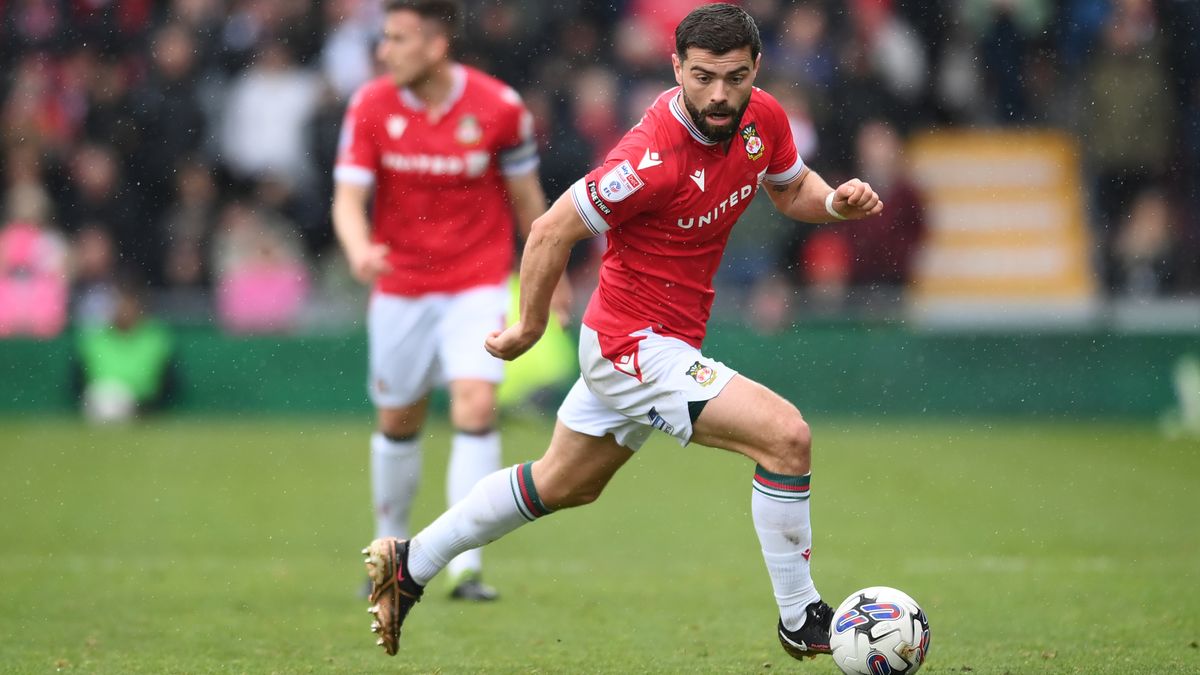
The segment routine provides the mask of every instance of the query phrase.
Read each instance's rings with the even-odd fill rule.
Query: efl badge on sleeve
[[[740,133],[745,142],[745,147],[748,157],[752,160],[756,160],[763,156],[765,148],[764,142],[758,134],[754,123],[750,123],[743,128]]]
[[[696,382],[702,386],[709,386],[716,378],[716,372],[712,367],[697,361],[687,370],[686,375],[692,377]]]
[[[460,144],[468,146],[478,144],[482,137],[482,129],[475,116],[467,114],[463,116],[460,120],[455,133],[455,138]]]
[[[603,200],[609,203],[614,203],[622,201],[643,187],[644,183],[634,170],[629,160],[624,160],[601,178],[598,182],[599,191]]]

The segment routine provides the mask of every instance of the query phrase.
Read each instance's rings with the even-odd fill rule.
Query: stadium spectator
[[[5,218],[0,223],[0,337],[23,335],[45,338],[55,337],[64,327],[67,319],[68,285],[66,244],[62,236],[50,226],[50,200],[39,184],[27,182],[15,185],[7,190],[5,196]]]
[[[70,232],[76,232],[87,226],[94,226],[106,229],[114,243],[120,267],[136,270],[144,278],[157,281],[161,258],[161,243],[158,239],[156,228],[145,218],[140,194],[127,178],[114,148],[108,144],[88,142],[78,147],[69,161],[69,182],[60,202],[66,228]]]
[[[870,0],[855,0],[851,14],[854,32],[865,48],[871,61],[873,70],[879,74],[883,83],[897,99],[912,107],[924,92],[929,68],[925,50],[916,31],[894,7],[890,1]]]
[[[506,282],[513,264],[514,220],[523,234],[546,204],[537,173],[538,160],[533,121],[514,89],[484,73],[451,60],[451,48],[460,29],[461,7],[450,0],[388,0],[378,55],[388,73],[359,89],[346,112],[341,150],[334,172],[333,222],[353,275],[374,288],[368,315],[370,394],[378,413],[377,431],[371,438],[372,476],[377,535],[407,537],[410,507],[420,478],[421,455],[420,438],[431,387],[445,383],[450,393],[450,421],[455,428],[447,479],[449,503],[462,499],[478,479],[499,467],[501,449],[496,414],[496,386],[503,376],[503,362],[485,353],[481,342],[490,330],[503,325],[507,304]],[[490,601],[497,593],[481,581],[481,553],[464,551],[452,564],[453,598]],[[374,210],[367,213],[374,192]],[[567,297],[559,293],[564,311]]]
[[[213,243],[213,269],[218,321],[225,330],[235,333],[257,333],[286,332],[298,326],[309,291],[310,274],[294,224],[262,203],[236,201],[224,207]]]
[[[220,61],[222,44],[221,35],[226,4],[225,0],[171,0],[169,8],[164,14],[163,23],[174,23],[183,27],[194,39],[196,69],[204,74],[204,79],[216,79],[221,69]]]
[[[144,285],[133,273],[126,273],[117,281],[114,311],[110,321],[100,325],[82,327],[75,338],[76,360],[73,374],[76,392],[80,395],[84,414],[91,421],[100,423],[127,421],[138,415],[160,409],[176,391],[174,338],[169,327],[163,322],[147,314],[143,297]]]
[[[1149,186],[1165,178],[1173,145],[1170,77],[1162,57],[1162,45],[1152,4],[1147,0],[1125,0],[1116,4],[1101,33],[1101,44],[1086,70],[1083,129],[1088,142],[1084,145],[1094,177],[1093,197],[1103,273],[1110,288],[1116,289],[1119,266],[1114,259],[1115,240],[1121,228],[1119,219],[1130,212],[1136,195]]]
[[[260,58],[264,51],[280,45],[286,45],[290,55],[289,59],[302,63],[310,63],[319,52],[324,33],[321,27],[319,10],[322,3],[285,0],[229,0],[223,3],[228,9],[220,31],[221,46],[220,53],[224,71],[233,74],[244,71]]]
[[[808,313],[835,313],[843,310],[850,304],[869,307],[881,302],[894,304],[913,277],[915,259],[926,230],[924,207],[918,188],[912,183],[903,153],[902,139],[893,125],[880,119],[871,119],[860,127],[855,144],[858,173],[889,206],[885,211],[850,224],[835,223],[794,228],[784,236],[784,267],[792,270],[791,280],[807,289]]]
[[[207,287],[210,281],[208,250],[217,216],[219,192],[211,167],[202,161],[180,160],[174,170],[174,194],[167,211],[161,222],[161,240],[165,242],[163,272],[166,283],[172,287]]]
[[[331,27],[321,52],[321,71],[326,81],[331,85],[339,100],[345,102],[362,85],[376,75],[375,66],[371,51],[374,38],[374,28],[379,18],[369,9],[375,4],[367,0],[331,0],[324,5],[326,24]]]
[[[72,319],[75,324],[81,326],[104,325],[111,321],[116,308],[116,278],[118,253],[109,230],[102,225],[86,224],[73,236],[71,253],[72,265]]]
[[[150,0],[76,0],[60,4],[65,8],[69,29],[67,37],[71,42],[96,45],[107,53],[115,53],[138,48],[152,22],[155,3]]]
[[[713,3],[693,10],[677,27],[673,65],[679,87],[666,90],[598,168],[588,173],[535,222],[521,264],[521,320],[487,337],[487,351],[508,360],[522,355],[541,338],[550,320],[551,297],[574,243],[605,232],[609,239],[598,286],[584,315],[579,352],[582,374],[560,407],[555,431],[543,458],[486,475],[462,500],[407,542],[395,537],[376,538],[364,551],[373,582],[372,629],[389,655],[397,652],[402,622],[429,582],[455,554],[495,540],[555,510],[590,504],[656,428],[685,445],[691,441],[737,452],[756,462],[751,495],[752,517],[780,611],[777,635],[786,652],[798,659],[828,652],[832,608],[822,601],[809,572],[812,535],[809,514],[810,430],[797,409],[782,397],[700,353],[713,300],[712,280],[724,251],[728,233],[762,183],[777,208],[791,218],[810,222],[875,216],[884,206],[868,185],[854,178],[833,189],[797,155],[785,113],[768,93],[753,88],[762,46],[753,19],[737,6]]]
[[[0,131],[0,140],[7,146],[19,143],[30,143],[58,151],[69,149],[77,131],[67,106],[55,82],[54,63],[42,54],[22,54],[15,68],[6,75],[5,82],[8,94],[0,111],[3,127]]]
[[[200,155],[210,149],[208,135],[210,126],[203,74],[199,69],[199,53],[197,41],[183,24],[169,22],[155,32],[150,51],[149,71],[141,84],[132,95],[132,121],[137,130],[136,144],[117,147],[135,152],[137,159],[127,167],[131,177],[139,184],[139,193],[151,222],[156,222],[167,207],[175,165],[181,158]],[[92,138],[107,138],[101,134]]]
[[[1123,225],[1114,239],[1114,258],[1116,262],[1117,288],[1121,293],[1134,297],[1145,298],[1161,295],[1177,275],[1177,255],[1179,238],[1173,227],[1170,205],[1161,188],[1150,186],[1137,195],[1128,214],[1117,221]]]
[[[867,46],[859,40],[849,40],[842,44],[840,55],[840,71],[843,76],[835,80],[822,107],[814,109],[814,119],[824,138],[840,140],[824,144],[821,150],[822,165],[832,175],[843,176],[852,174],[855,163],[853,140],[859,127],[867,121],[883,116],[890,122],[903,129],[910,125],[914,109],[900,101],[884,83],[882,77],[872,66],[872,56]]]
[[[904,160],[902,139],[895,128],[882,120],[870,120],[860,128],[856,141],[859,173],[889,206],[883,213],[865,218],[854,224],[848,234],[852,252],[850,283],[859,287],[900,289],[912,279],[914,260],[926,230],[924,207],[918,190],[909,177],[911,173]]]
[[[514,0],[495,0],[477,5],[478,19],[464,47],[477,59],[479,67],[502,81],[515,83],[524,82],[541,44],[537,37],[541,28],[539,6]]]
[[[829,17],[821,2],[798,2],[784,13],[779,40],[773,48],[768,48],[768,55],[782,72],[795,73],[795,79],[798,84],[811,91],[824,91],[832,85],[837,73],[837,55],[829,29]]]
[[[319,102],[320,82],[317,76],[296,64],[287,45],[269,42],[256,56],[254,63],[231,84],[222,126],[221,141],[222,157],[237,177],[250,181],[266,174],[286,177],[296,188],[307,188],[314,179],[315,168],[311,165],[307,126]]]
[[[83,133],[87,138],[106,139],[114,145],[128,153],[126,163],[139,164],[144,158],[144,149],[141,145],[142,137],[135,124],[131,123],[129,112],[137,107],[131,86],[132,78],[127,64],[118,58],[103,54],[94,65],[91,77],[83,83],[86,99],[83,123]]]
[[[619,84],[616,77],[610,70],[596,66],[583,69],[572,76],[572,94],[574,114],[573,125],[584,137],[590,139],[592,147],[598,152],[602,152],[600,148],[610,147],[620,136],[620,131],[624,126],[618,105],[619,99]]]
[[[1004,125],[1028,123],[1030,119],[1030,100],[1026,67],[1039,36],[1044,35],[1052,15],[1053,9],[1049,0],[965,0],[960,6],[964,23],[975,32],[987,92],[992,101],[992,121]]]
[[[0,4],[0,64],[7,66],[18,56],[48,51],[59,46],[65,37],[67,22],[61,3],[38,0],[10,0]]]

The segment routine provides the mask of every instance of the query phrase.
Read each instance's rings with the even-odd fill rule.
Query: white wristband
[[[837,191],[831,191],[825,199],[825,207],[828,213],[837,220],[846,220],[846,217],[836,211],[833,206],[833,202]]]

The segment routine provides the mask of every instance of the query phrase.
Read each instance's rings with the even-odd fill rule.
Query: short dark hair
[[[694,47],[716,54],[724,54],[743,47],[750,47],[752,61],[756,60],[762,50],[762,41],[756,24],[752,17],[738,6],[722,3],[714,3],[701,6],[690,12],[677,26],[675,32],[676,51],[680,59],[685,59],[687,48]]]
[[[385,12],[406,11],[412,11],[423,19],[434,21],[442,26],[448,38],[454,42],[462,30],[463,18],[463,13],[461,5],[457,0],[386,0],[384,6]]]

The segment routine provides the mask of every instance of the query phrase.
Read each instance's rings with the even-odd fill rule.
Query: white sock
[[[820,598],[810,574],[810,562],[812,535],[809,501],[809,474],[802,476],[790,476],[770,473],[758,466],[753,480],[752,503],[752,515],[784,627],[791,631],[799,628],[805,621],[805,607]]]
[[[449,509],[412,539],[409,551],[408,565],[411,578],[421,585],[427,584],[453,557],[496,540],[523,525],[551,512],[541,501],[533,485],[530,466],[531,462],[495,471],[476,483],[467,496]]]
[[[408,537],[411,506],[418,487],[422,462],[419,440],[393,441],[377,431],[371,438],[371,473],[373,500],[376,519],[376,537],[395,537],[403,539]]]
[[[453,439],[446,480],[447,506],[453,506],[465,498],[478,481],[500,468],[501,450],[500,435],[496,430],[483,435],[476,435],[458,432]],[[463,552],[448,563],[447,568],[453,578],[466,571],[480,571],[482,564],[481,550],[477,548]]]

